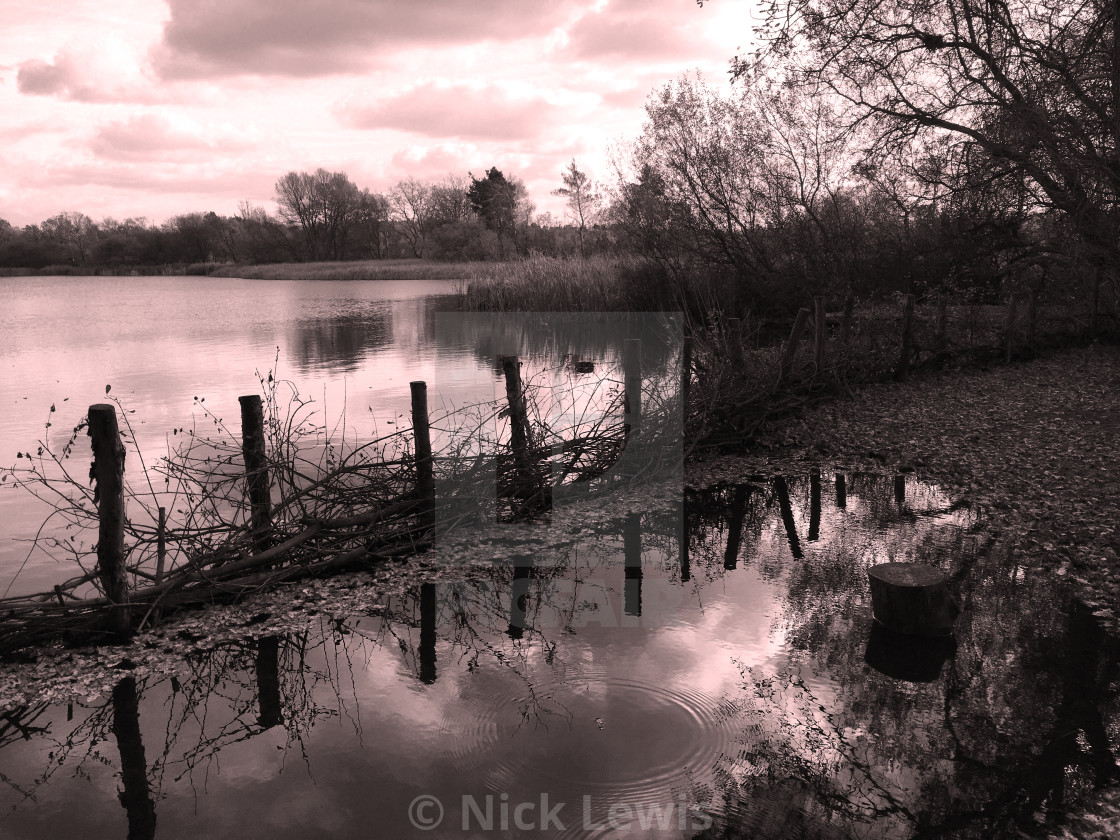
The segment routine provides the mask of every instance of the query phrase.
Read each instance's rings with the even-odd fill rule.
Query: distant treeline
[[[188,265],[212,262],[259,263],[406,258],[412,257],[451,261],[502,259],[532,252],[558,255],[580,253],[581,245],[599,253],[612,247],[610,234],[601,226],[588,225],[559,223],[547,215],[535,217],[523,183],[492,168],[481,178],[450,176],[439,184],[406,179],[384,194],[360,188],[343,172],[289,172],[276,183],[277,216],[243,201],[236,216],[225,216],[211,211],[180,214],[157,226],[142,218],[94,220],[82,212],[63,212],[40,223],[17,228],[0,218],[0,268],[95,272]]]

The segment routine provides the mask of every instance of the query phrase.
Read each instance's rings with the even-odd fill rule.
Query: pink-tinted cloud
[[[366,129],[394,129],[436,138],[457,138],[514,142],[532,139],[560,116],[560,110],[537,92],[519,93],[497,84],[474,85],[452,82],[427,82],[370,103],[350,102],[340,105],[337,110],[338,117],[351,127]]]
[[[543,35],[569,18],[568,2],[527,3],[522,0],[411,0],[407,4],[396,0],[168,0],[171,17],[151,58],[163,77],[191,77],[244,74],[291,76],[315,76],[364,69],[384,59],[389,51],[412,47],[430,47],[516,39]]]
[[[564,54],[579,60],[605,61],[632,61],[653,62],[675,60],[696,55],[704,42],[698,28],[701,21],[698,11],[690,23],[682,26],[676,9],[669,8],[659,11],[657,5],[667,6],[666,0],[635,3],[630,0],[612,0],[600,9],[587,12],[567,31],[568,41]]]
[[[18,92],[27,95],[51,96],[66,100],[91,103],[126,102],[152,102],[155,97],[141,70],[133,64],[115,57],[121,53],[113,53],[113,57],[89,48],[77,51],[66,49],[58,52],[52,60],[30,59],[19,64],[16,78]]]
[[[201,125],[179,119],[174,121],[159,114],[142,114],[123,120],[106,123],[99,128],[90,143],[90,149],[99,157],[121,160],[195,160],[221,154],[226,155],[253,148],[256,144],[255,132],[237,129],[227,125]]]

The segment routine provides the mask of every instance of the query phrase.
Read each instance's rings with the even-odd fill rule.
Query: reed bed
[[[412,259],[389,259],[346,262],[317,262],[250,265],[230,264],[208,264],[203,266],[206,274],[212,276],[270,280],[327,280],[340,281],[405,280],[458,280],[470,276],[477,268],[477,264],[457,262],[442,262]]]

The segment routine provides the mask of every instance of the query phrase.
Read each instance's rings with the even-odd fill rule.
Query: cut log
[[[876,620],[889,629],[902,633],[923,636],[947,635],[952,632],[954,622],[959,612],[959,605],[949,590],[947,577],[943,572],[929,565],[910,563],[888,563],[875,566],[868,570],[874,616]]]

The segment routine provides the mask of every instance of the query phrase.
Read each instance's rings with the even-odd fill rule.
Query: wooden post
[[[95,497],[99,512],[98,569],[101,584],[106,597],[112,605],[110,621],[112,631],[122,638],[127,638],[132,634],[125,568],[124,533],[125,509],[123,477],[124,473],[125,450],[120,438],[115,408],[111,403],[90,405],[88,412],[88,431],[93,452],[92,474],[96,482]]]
[[[819,295],[815,300],[815,310],[814,315],[815,327],[814,366],[816,374],[820,375],[824,368],[824,359],[827,336],[827,330],[825,298]]]
[[[682,417],[687,417],[687,405],[691,380],[692,354],[693,349],[692,342],[692,336],[686,334],[683,338],[681,369],[681,391]]]
[[[947,296],[944,291],[939,291],[937,298],[938,313],[937,314],[936,335],[935,339],[937,352],[945,352],[947,345]]]
[[[912,347],[913,320],[914,314],[914,298],[913,294],[906,294],[904,301],[902,324],[902,338],[899,362],[896,371],[896,380],[905,381],[908,377]]]
[[[739,318],[728,318],[726,322],[726,332],[725,336],[727,347],[728,355],[730,359],[735,367],[736,371],[741,371],[744,363],[741,321]]]
[[[840,345],[846,348],[850,338],[851,328],[853,318],[854,300],[854,295],[849,293],[845,299],[840,331]]]
[[[506,386],[506,394],[511,426],[511,444],[513,450],[519,488],[528,494],[533,486],[533,478],[528,453],[531,442],[531,436],[524,393],[520,373],[521,364],[516,356],[506,356],[501,359]]]
[[[625,407],[625,423],[624,430],[625,438],[628,444],[632,435],[640,436],[642,405],[641,339],[626,339],[624,347]]]
[[[810,519],[807,540],[811,542],[818,540],[821,516],[821,476],[819,468],[813,468],[810,472]]]
[[[435,494],[432,451],[430,436],[430,424],[428,412],[426,383],[422,381],[410,381],[412,419],[413,425],[416,468],[416,495],[422,501],[421,518],[422,528],[427,531],[434,529],[435,519]]]
[[[1006,338],[1005,361],[1010,362],[1014,353],[1015,345],[1015,330],[1017,295],[1012,293],[1009,298],[1008,305],[1006,331]]]
[[[265,448],[263,410],[261,395],[239,396],[242,430],[242,449],[245,466],[251,512],[250,522],[253,536],[254,551],[259,552],[265,550],[271,542],[271,509],[270,486]]]
[[[792,371],[797,349],[810,316],[810,311],[806,308],[801,308],[797,314],[781,362],[780,374],[781,378],[786,378]]]
[[[165,570],[166,546],[166,508],[161,506],[158,510],[157,545],[157,565],[154,582],[158,585],[161,581]]]

